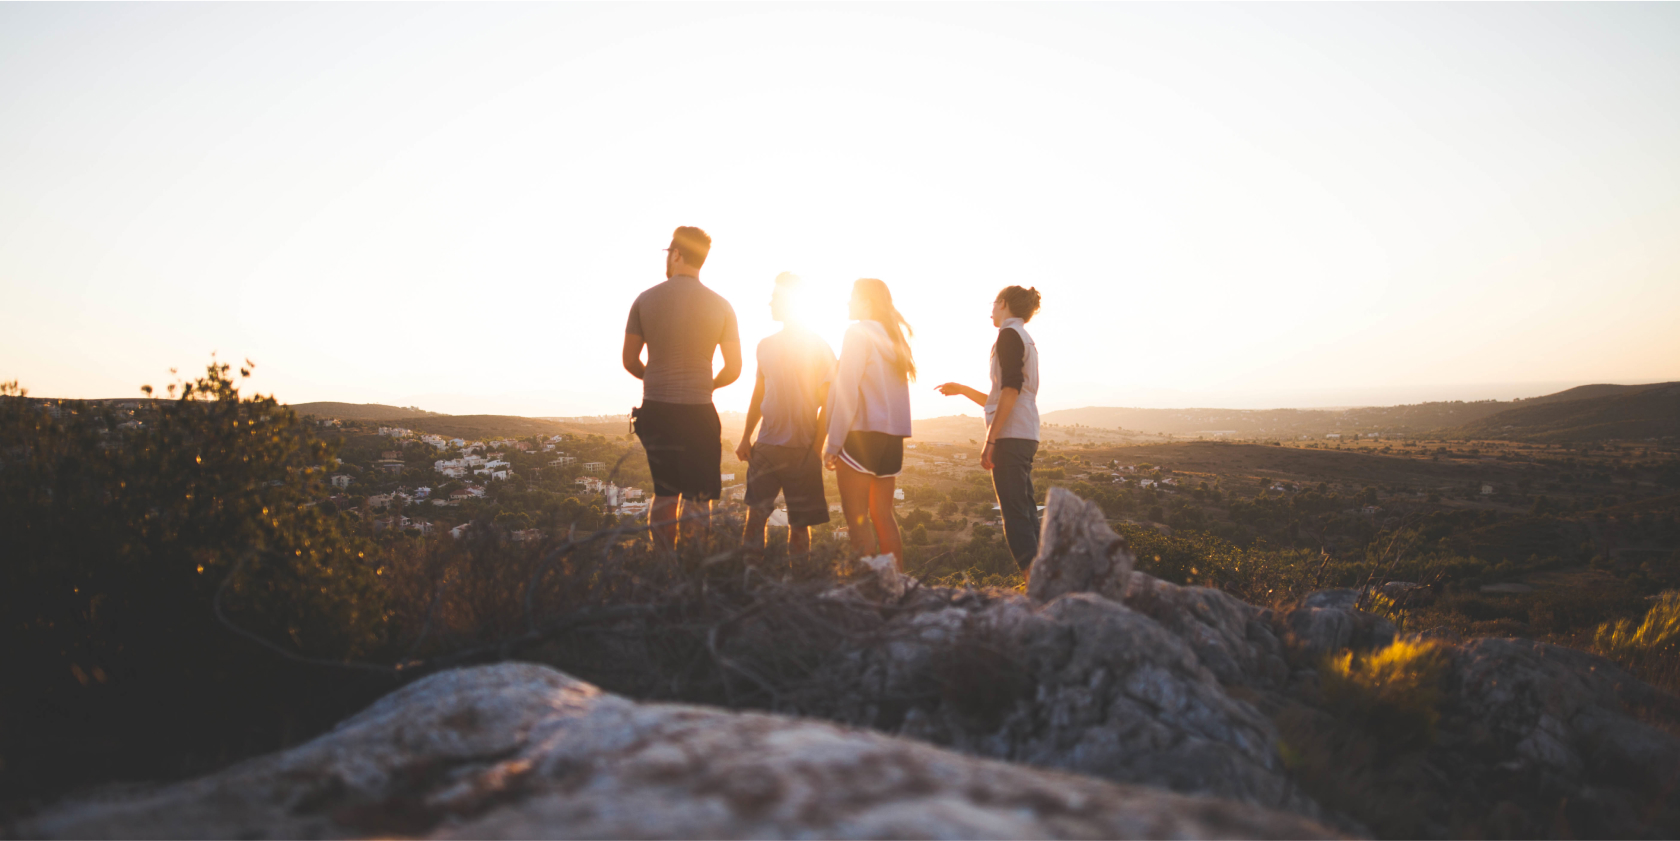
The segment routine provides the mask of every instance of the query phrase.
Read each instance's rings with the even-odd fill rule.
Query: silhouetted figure
[[[748,464],[744,502],[749,510],[742,541],[750,548],[763,548],[766,524],[780,492],[785,497],[789,531],[788,546],[790,553],[807,553],[810,548],[810,527],[829,521],[822,474],[822,445],[826,434],[820,413],[835,373],[836,357],[826,342],[799,321],[795,299],[801,283],[797,275],[785,272],[777,277],[770,304],[772,318],[783,324],[783,330],[761,341],[756,350],[757,378],[736,455]],[[754,444],[751,438],[762,417],[763,425]]]
[[[1039,418],[1036,401],[1039,383],[1037,347],[1024,326],[1040,308],[1040,295],[1036,289],[1011,286],[1000,291],[992,306],[992,324],[1000,330],[991,355],[991,387],[988,395],[952,381],[936,387],[945,396],[963,395],[984,407],[988,431],[980,463],[992,473],[1007,542],[1020,569],[1027,570],[1036,554],[1040,527],[1031,475],[1039,439]]]
[[[666,252],[666,281],[642,292],[629,312],[622,357],[625,370],[643,381],[643,404],[632,413],[634,430],[645,448],[656,493],[649,512],[650,522],[661,523],[685,517],[681,534],[684,542],[707,536],[712,502],[721,495],[721,423],[712,401],[712,392],[737,380],[742,366],[736,317],[728,301],[699,282],[699,272],[710,250],[711,239],[701,228],[678,227]],[[675,524],[654,527],[655,539],[665,547],[674,547],[678,534]],[[711,362],[716,348],[722,349],[724,365],[714,378]],[[640,359],[643,346],[647,347],[647,364]]]

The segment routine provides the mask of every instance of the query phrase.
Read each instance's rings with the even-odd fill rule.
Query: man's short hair
[[[776,276],[775,281],[776,286],[791,291],[798,289],[802,283],[802,278],[798,275],[792,272],[781,272]]]
[[[675,229],[672,240],[672,246],[682,258],[686,264],[697,269],[701,268],[707,257],[711,246],[711,237],[699,227],[683,226]]]

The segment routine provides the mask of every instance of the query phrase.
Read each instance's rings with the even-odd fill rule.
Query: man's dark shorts
[[[763,513],[773,510],[778,492],[785,496],[789,523],[792,527],[812,526],[829,522],[829,512],[824,494],[821,453],[811,447],[793,447],[773,445],[758,445],[753,448],[748,468],[744,502],[748,507]]]
[[[721,494],[720,470],[722,449],[720,420],[713,404],[686,404],[646,401],[633,412],[634,430],[646,451],[655,494],[659,497],[681,496],[690,500],[704,501],[717,500]]]

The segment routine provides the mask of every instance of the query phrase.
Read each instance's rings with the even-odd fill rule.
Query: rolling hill
[[[1582,392],[1592,396],[1548,402],[1541,398],[1450,430],[1451,437],[1520,440],[1543,442],[1580,442],[1613,439],[1658,439],[1680,437],[1680,381],[1639,386],[1588,386],[1560,393]]]
[[[313,402],[290,405],[299,414],[343,420],[376,421],[388,421],[419,416],[438,417],[444,416],[437,413],[426,412],[415,407],[399,407],[380,404],[361,404],[334,402]]]
[[[1552,434],[1578,428],[1588,437],[1660,437],[1667,434],[1660,420],[1665,403],[1645,395],[1674,383],[1633,385],[1597,384],[1585,385],[1538,397],[1508,401],[1447,401],[1384,407],[1362,407],[1342,409],[1271,409],[1267,410],[1111,408],[1095,407],[1047,412],[1041,416],[1045,423],[1126,429],[1139,432],[1178,435],[1227,435],[1233,437],[1280,437],[1317,436],[1335,432],[1494,438],[1518,435]],[[1594,410],[1581,406],[1566,411],[1554,407],[1604,400]],[[1521,432],[1536,422],[1547,428]],[[1511,419],[1496,422],[1492,419],[1520,412]],[[1577,416],[1578,410],[1602,415]],[[1613,425],[1627,421],[1626,430]]]
[[[1318,436],[1330,433],[1374,432],[1415,435],[1446,427],[1456,427],[1496,413],[1513,404],[1494,401],[1450,401],[1386,407],[1367,407],[1344,409],[1289,409],[1243,410],[1202,408],[1178,409],[1108,408],[1093,407],[1047,412],[1041,416],[1045,423],[1127,429],[1136,432],[1182,435],[1228,435],[1234,437],[1279,437]]]

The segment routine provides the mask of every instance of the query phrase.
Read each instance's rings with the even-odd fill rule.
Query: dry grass
[[[1319,671],[1326,707],[1341,718],[1370,732],[1387,748],[1398,750],[1427,747],[1433,740],[1440,715],[1438,708],[1441,682],[1447,668],[1447,657],[1434,642],[1402,639],[1379,651],[1361,654],[1348,651],[1329,657]]]
[[[1667,591],[1659,597],[1639,622],[1623,619],[1603,623],[1594,635],[1593,646],[1599,653],[1627,667],[1643,680],[1673,695],[1680,696],[1680,591]]]

